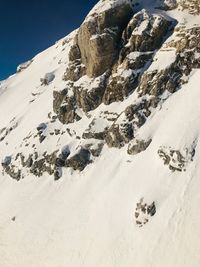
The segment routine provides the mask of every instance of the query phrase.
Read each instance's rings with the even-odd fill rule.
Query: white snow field
[[[200,118],[200,69],[194,69],[191,73],[187,82],[176,93],[169,95],[161,107],[156,108],[145,124],[137,131],[136,136],[144,139],[151,138],[152,142],[145,151],[133,156],[127,154],[127,145],[120,149],[104,146],[103,153],[90,164],[81,172],[72,170],[68,168],[64,169],[62,178],[55,182],[53,176],[45,174],[41,177],[35,177],[28,170],[24,170],[24,178],[19,181],[13,179],[0,169],[0,267],[189,267],[200,267]],[[68,144],[74,154],[79,141],[72,135],[67,134],[60,136],[47,134],[53,129],[65,130],[69,128],[80,136],[92,120],[100,111],[109,110],[114,110],[119,113],[130,103],[134,102],[137,97],[135,92],[124,101],[113,103],[109,106],[101,105],[87,116],[79,109],[79,113],[84,117],[79,121],[69,125],[64,125],[57,121],[51,125],[47,114],[52,111],[53,95],[53,90],[61,90],[65,88],[65,82],[62,78],[68,63],[68,53],[76,32],[75,31],[45,51],[36,56],[26,68],[4,81],[0,82],[0,138],[4,133],[4,128],[11,129],[0,143],[0,159],[3,160],[7,155],[12,157],[19,151],[27,155],[32,151],[32,147],[23,142],[24,137],[33,132],[41,122],[47,125],[45,143],[34,140],[38,153],[42,153],[46,150],[50,153]],[[182,172],[173,172],[164,164],[158,153],[159,147],[169,147],[184,152],[187,147],[195,148],[195,155],[192,161],[188,162],[186,170]],[[138,226],[135,221],[135,214],[136,205],[142,197],[147,204],[156,203],[156,213],[143,228]],[[157,52],[151,65],[150,70],[167,68],[174,60],[174,51],[166,48]],[[189,28],[200,24],[200,17],[190,15],[185,11],[156,11],[176,19],[181,26],[183,22]],[[91,13],[111,7],[100,1]],[[47,74],[51,78],[46,86],[41,85],[41,80]],[[82,82],[89,83],[89,78],[83,76]],[[166,42],[170,41],[175,36],[171,36]]]

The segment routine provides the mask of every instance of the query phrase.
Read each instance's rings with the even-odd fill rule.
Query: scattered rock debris
[[[154,201],[150,204],[148,204],[144,202],[144,198],[141,198],[139,202],[136,204],[136,208],[134,216],[135,216],[135,221],[137,226],[142,227],[149,222],[150,218],[156,214],[156,206]]]

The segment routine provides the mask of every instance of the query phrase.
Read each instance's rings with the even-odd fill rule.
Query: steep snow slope
[[[200,214],[198,210],[200,201],[199,189],[200,185],[199,174],[200,147],[199,138],[200,132],[199,121],[200,117],[199,88],[200,76],[198,43],[191,49],[187,45],[195,42],[191,29],[200,27],[200,16],[188,14],[188,9],[183,11],[176,9],[165,11],[154,7],[158,7],[158,1],[152,1],[149,7],[149,1],[143,1],[134,10],[133,22],[137,21],[138,25],[132,34],[140,35],[146,30],[145,21],[153,23],[152,36],[160,20],[172,21],[175,28],[171,28],[163,38],[160,47],[152,50],[143,51],[131,50],[128,56],[133,66],[139,56],[148,56],[153,53],[153,58],[140,68],[134,69],[134,73],[140,73],[141,82],[134,91],[129,92],[123,99],[109,103],[103,101],[92,110],[84,110],[85,105],[78,104],[75,111],[79,119],[69,123],[62,123],[53,109],[54,94],[59,94],[68,87],[68,100],[73,94],[72,87],[82,88],[90,92],[98,86],[104,74],[99,77],[89,77],[83,72],[81,77],[73,83],[63,78],[70,63],[69,55],[77,35],[76,31],[35,57],[31,64],[0,84],[0,157],[2,161],[0,180],[0,267],[93,267],[128,267],[132,266],[141,267],[200,267]],[[152,95],[147,90],[146,79],[155,93],[156,84],[162,75],[168,75],[169,70],[170,79],[177,71],[181,79],[174,91],[161,90],[158,104],[149,107],[150,113],[143,124],[134,124],[134,137],[130,140],[122,139],[119,149],[115,136],[116,132],[110,130],[114,124],[121,126],[125,120],[124,110],[132,105],[151,99]],[[98,157],[91,153],[89,162],[81,171],[73,169],[74,165],[58,167],[59,177],[55,176],[54,170],[51,165],[52,157],[48,166],[48,155],[58,155],[63,148],[70,150],[70,157],[76,154],[80,147],[89,149],[89,144],[95,149],[102,145],[102,149]],[[86,22],[107,9],[117,8],[128,1],[100,1],[86,19]],[[132,70],[126,69],[124,62],[112,69],[112,77],[122,77],[126,80]],[[183,73],[176,67],[176,60],[182,52],[187,64],[182,66],[188,71]],[[102,138],[83,138],[83,134],[88,133],[101,133],[108,129],[107,135]],[[188,51],[194,51],[195,59],[189,67]],[[30,168],[24,162],[31,155],[34,162]],[[142,140],[151,142],[145,147],[136,145]],[[11,159],[11,164],[5,165],[5,156]],[[44,159],[39,167],[35,165],[38,159]],[[186,34],[191,42],[180,39]],[[162,78],[159,90],[165,83],[165,78]],[[149,80],[148,76],[156,71],[156,75]],[[171,84],[164,87],[171,89]],[[123,138],[120,134],[116,138]],[[186,42],[186,48],[182,50]]]

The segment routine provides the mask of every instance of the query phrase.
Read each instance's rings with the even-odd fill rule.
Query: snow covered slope
[[[19,66],[17,73],[0,83],[0,157],[2,161],[0,168],[0,267],[132,267],[200,267],[200,213],[198,209],[200,202],[200,141],[200,105],[199,101],[200,65],[200,20],[198,0],[186,1],[152,1],[143,0],[139,1],[101,0],[88,15],[80,28],[31,60]]]

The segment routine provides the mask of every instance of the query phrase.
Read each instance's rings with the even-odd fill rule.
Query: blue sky
[[[53,44],[59,39],[78,27],[88,12],[99,0],[0,0],[0,80],[4,79],[15,72],[17,65],[31,58]]]

